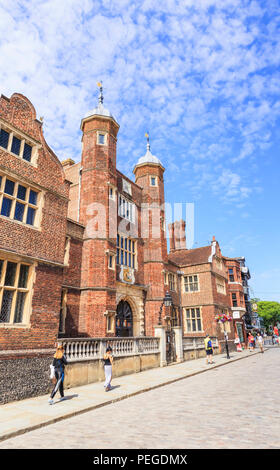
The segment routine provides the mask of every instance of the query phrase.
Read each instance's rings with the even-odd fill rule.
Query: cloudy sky
[[[9,97],[15,92],[24,93],[37,109],[37,117],[44,116],[44,137],[61,160],[70,157],[76,161],[80,160],[81,142],[80,121],[83,116],[97,104],[97,81],[102,80],[104,88],[104,104],[112,113],[120,125],[118,141],[118,168],[133,179],[132,167],[145,152],[145,132],[149,130],[152,153],[160,158],[165,167],[165,195],[168,202],[194,203],[194,247],[207,245],[215,234],[225,256],[244,256],[251,273],[251,296],[280,301],[279,142],[280,100],[279,96],[280,26],[280,0],[167,0],[160,2],[153,0],[26,0],[16,1],[0,0],[0,93]]]

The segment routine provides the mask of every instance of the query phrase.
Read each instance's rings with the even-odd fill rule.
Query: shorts
[[[213,349],[211,348],[212,349],[207,349],[206,352],[207,355],[213,355]]]

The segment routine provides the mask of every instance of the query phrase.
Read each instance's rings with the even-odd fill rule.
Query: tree
[[[280,303],[273,301],[258,301],[257,304],[258,307],[257,312],[260,317],[262,317],[266,328],[268,330],[271,325],[273,326],[279,322],[280,322]]]

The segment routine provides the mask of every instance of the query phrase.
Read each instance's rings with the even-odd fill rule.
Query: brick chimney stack
[[[186,249],[186,231],[185,233],[186,222],[182,220],[178,221],[176,221],[168,225],[169,232],[170,246],[170,252],[176,250],[182,249]]]

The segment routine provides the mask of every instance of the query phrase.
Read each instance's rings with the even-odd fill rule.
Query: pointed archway
[[[127,301],[121,300],[118,305],[117,307],[116,322],[116,336],[119,337],[126,337],[133,336],[133,317],[132,310],[129,303]]]

